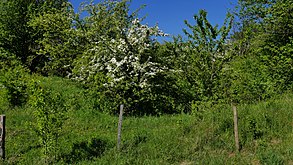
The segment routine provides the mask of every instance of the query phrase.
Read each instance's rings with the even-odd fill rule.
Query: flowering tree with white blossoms
[[[107,77],[111,79],[111,81],[105,84],[105,86],[113,87],[119,83],[123,81],[130,81],[130,83],[142,88],[146,88],[150,86],[148,80],[166,68],[157,63],[152,61],[152,57],[149,53],[154,49],[154,44],[150,38],[150,36],[162,36],[166,35],[159,30],[157,26],[155,27],[149,27],[146,25],[141,25],[139,19],[132,20],[132,26],[128,29],[123,29],[123,37],[116,39],[110,39],[105,36],[101,36],[102,40],[98,42],[94,43],[94,46],[86,52],[82,58],[87,60],[82,60],[82,66],[76,70],[80,73],[73,78],[75,79],[84,82],[98,72],[106,73]],[[87,54],[90,54],[90,57],[86,57]]]
[[[145,103],[145,99],[150,99],[151,87],[155,85],[152,80],[160,73],[167,69],[167,68],[163,66],[154,59],[154,53],[156,49],[156,40],[152,37],[159,36],[166,36],[157,26],[151,27],[142,24],[140,19],[134,18],[127,21],[129,21],[124,28],[116,29],[114,35],[111,33],[101,35],[97,41],[91,43],[91,47],[88,48],[77,61],[72,78],[85,83],[92,83],[102,90],[105,95],[101,95],[104,97],[111,97],[116,98],[118,104],[123,103],[129,106],[129,111],[136,111],[141,108],[141,104]]]

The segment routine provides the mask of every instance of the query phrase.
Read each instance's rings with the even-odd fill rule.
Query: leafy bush
[[[261,63],[260,60],[255,57],[248,55],[244,57],[237,57],[227,65],[222,73],[222,78],[221,87],[223,95],[223,99],[228,103],[232,101],[236,103],[250,103],[255,102],[269,98],[275,93],[274,89],[274,83],[268,73],[268,68]]]
[[[78,53],[79,44],[76,38],[76,29],[73,28],[72,21],[74,19],[75,15],[72,8],[68,3],[64,3],[61,8],[52,8],[48,11],[44,11],[39,13],[35,16],[28,22],[28,26],[35,32],[34,35],[40,38],[36,42],[39,46],[36,50],[36,55],[33,55],[28,59],[31,64],[30,68],[35,72],[41,73],[44,75],[55,75],[64,77],[71,72],[72,66],[72,62]]]
[[[29,104],[30,102],[31,107],[35,109],[34,114],[36,120],[34,126],[35,126],[35,130],[39,138],[40,145],[41,145],[44,158],[46,163],[49,163],[56,160],[56,155],[58,148],[58,138],[62,130],[63,123],[65,122],[66,117],[67,107],[61,94],[59,93],[53,92],[49,89],[44,86],[39,82],[34,81],[30,85],[30,89],[32,93],[30,97]]]
[[[219,82],[221,78],[220,74],[222,70],[224,65],[230,60],[230,56],[227,52],[226,39],[232,27],[232,23],[233,19],[232,15],[228,13],[224,22],[223,26],[219,28],[218,25],[213,26],[207,19],[207,12],[204,10],[200,10],[198,15],[194,16],[195,25],[191,25],[187,20],[185,23],[189,30],[184,29],[184,32],[188,39],[184,46],[186,47],[182,52],[185,57],[186,64],[181,67],[183,73],[188,81],[194,86],[193,90],[195,90],[197,97],[195,101],[218,101],[218,90],[220,89]]]
[[[26,103],[27,99],[27,93],[26,89],[27,87],[27,83],[29,76],[27,70],[22,66],[21,65],[18,59],[12,54],[0,48],[0,85],[4,88],[5,88],[7,92],[8,102],[13,106],[20,106]]]
[[[284,91],[290,89],[292,89],[293,75],[293,45],[293,38],[290,38],[289,42],[286,44],[282,46],[276,46],[272,44],[270,45],[265,45],[263,49],[259,52],[261,60],[262,60],[263,64],[269,68],[268,73],[271,76],[275,83],[276,89],[278,91]]]

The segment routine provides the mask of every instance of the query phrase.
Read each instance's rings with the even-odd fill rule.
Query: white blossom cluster
[[[126,81],[131,84],[143,88],[150,87],[149,79],[167,68],[155,62],[152,62],[152,57],[146,52],[150,52],[153,48],[153,40],[150,38],[153,36],[166,36],[166,34],[159,30],[158,26],[150,27],[146,25],[142,25],[139,19],[134,19],[132,22],[130,27],[121,31],[122,35],[117,39],[111,39],[107,36],[101,37],[101,41],[94,43],[93,47],[85,52],[82,58],[83,58],[81,66],[79,66],[77,74],[73,78],[83,82],[86,82],[97,73],[100,72],[105,73],[110,80],[108,83],[104,84],[106,86],[112,87],[116,84],[122,81]]]

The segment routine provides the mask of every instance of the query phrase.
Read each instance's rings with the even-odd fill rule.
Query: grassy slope
[[[155,117],[126,117],[123,122],[122,141],[122,148],[121,152],[117,152],[116,147],[117,125],[118,117],[102,114],[92,107],[92,98],[83,93],[83,90],[71,82],[56,78],[41,78],[41,81],[51,87],[53,91],[63,93],[67,100],[72,106],[68,114],[68,119],[64,126],[62,135],[59,140],[60,147],[58,160],[58,164],[70,163],[77,164],[293,164],[293,94],[285,94],[279,98],[274,99],[254,105],[242,105],[238,107],[239,113],[239,118],[240,140],[242,148],[240,153],[234,153],[232,112],[230,106],[223,106],[203,112],[198,112],[193,115],[186,115],[182,114],[178,115]],[[28,107],[8,109],[1,105],[0,109],[1,113],[5,113],[7,117],[7,139],[6,143],[7,155],[7,164],[41,164],[40,146],[38,144],[38,140],[33,130],[32,124],[34,121],[33,115],[33,110]]]

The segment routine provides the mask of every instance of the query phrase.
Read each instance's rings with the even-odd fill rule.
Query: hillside
[[[231,107],[225,105],[193,113],[189,115],[185,114],[172,115],[133,117],[125,117],[123,122],[122,139],[122,147],[120,153],[116,148],[118,117],[100,113],[97,109],[92,108],[93,98],[85,95],[82,88],[70,81],[59,78],[39,78],[41,82],[51,89],[51,92],[61,93],[65,100],[72,105],[66,115],[67,119],[61,131],[56,152],[55,164],[170,164],[293,164],[293,104],[293,94],[289,93],[267,101],[249,105],[238,105],[241,152],[235,153],[233,137],[233,123]],[[6,164],[42,164],[41,150],[33,125],[35,123],[34,110],[25,106],[17,108],[6,108],[2,106],[0,111],[7,116]]]
[[[210,13],[203,9],[196,11],[194,15],[181,20],[184,25],[172,25],[182,28],[182,35],[168,34],[161,30],[158,24],[150,25],[141,12],[142,6],[133,11],[132,0],[101,0],[85,1],[77,8],[68,0],[1,0],[0,5],[0,113],[6,114],[6,157],[2,164],[184,164],[293,164],[293,118],[292,100],[293,96],[293,0],[287,0],[237,0],[236,8],[227,9],[226,17],[221,25],[213,24]],[[121,147],[117,147],[118,106],[123,104],[125,108],[123,117]],[[239,119],[239,137],[240,145],[234,143],[234,122]],[[239,116],[234,118],[231,105],[236,106]],[[176,14],[186,10],[177,6]],[[210,1],[211,6],[220,7]],[[162,42],[165,37],[170,39]],[[165,14],[166,9],[160,11]]]

